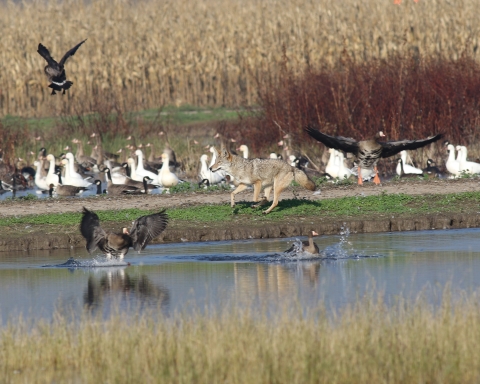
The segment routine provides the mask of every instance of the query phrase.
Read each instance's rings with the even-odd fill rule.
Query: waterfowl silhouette
[[[375,172],[374,183],[378,185],[380,182],[377,169],[377,163],[380,158],[386,158],[394,155],[404,150],[411,150],[420,148],[438,140],[442,137],[442,133],[424,139],[414,140],[389,141],[385,142],[379,141],[384,135],[382,131],[378,132],[373,139],[357,141],[357,140],[340,136],[330,136],[310,126],[306,126],[305,130],[310,136],[326,145],[327,147],[352,153],[357,157],[359,170],[358,174],[361,175],[361,169],[373,169]],[[360,175],[358,181],[359,186],[364,183]]]
[[[73,82],[67,80],[65,71],[64,66],[66,62],[69,57],[74,55],[78,49],[86,40],[85,39],[74,47],[65,53],[60,62],[55,61],[52,57],[48,49],[43,45],[39,43],[37,51],[47,62],[47,66],[45,66],[44,71],[50,83],[49,87],[52,88],[52,95],[56,94],[55,90],[56,91],[61,91],[63,90],[62,94],[65,94],[68,89],[73,85]]]
[[[90,254],[98,247],[105,255],[109,259],[113,258],[123,259],[131,246],[136,251],[140,251],[144,249],[148,243],[164,231],[168,223],[168,217],[164,210],[154,214],[142,216],[134,221],[130,230],[123,228],[122,233],[108,233],[101,228],[99,218],[97,214],[83,207],[83,216],[80,225],[80,230],[82,235],[86,240],[86,249]]]

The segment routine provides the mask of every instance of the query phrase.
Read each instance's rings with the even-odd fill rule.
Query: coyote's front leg
[[[268,203],[271,190],[272,190],[272,186],[269,186],[265,188],[264,193],[265,196],[256,204],[252,205],[252,208],[257,208],[265,205]]]
[[[247,188],[247,185],[243,184],[239,184],[237,188],[231,193],[231,207],[233,208],[235,205],[235,195],[241,192]]]

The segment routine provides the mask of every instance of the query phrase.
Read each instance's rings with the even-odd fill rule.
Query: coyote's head
[[[232,159],[232,155],[226,150],[224,149],[219,153],[215,147],[213,149],[215,157],[216,157],[215,163],[209,169],[213,172],[220,170],[228,171],[230,168]]]

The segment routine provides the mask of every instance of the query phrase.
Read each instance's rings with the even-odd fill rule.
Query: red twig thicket
[[[262,113],[257,117],[227,128],[233,136],[240,137],[256,151],[269,151],[285,134],[289,134],[293,142],[300,146],[305,143],[313,143],[303,131],[305,124],[313,124],[326,133],[361,139],[370,138],[379,130],[383,130],[389,140],[422,138],[438,133],[444,133],[446,139],[459,144],[472,144],[477,142],[479,134],[477,128],[480,123],[480,65],[471,58],[463,57],[456,61],[431,58],[427,59],[392,57],[387,60],[377,60],[366,63],[355,63],[347,59],[334,69],[317,69],[309,68],[300,76],[296,76],[289,70],[287,61],[277,81],[268,83],[262,87],[259,93]]]

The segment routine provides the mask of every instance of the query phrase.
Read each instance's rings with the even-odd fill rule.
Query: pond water
[[[267,304],[273,308],[292,299],[304,309],[313,308],[323,301],[327,308],[340,308],[371,292],[382,292],[387,302],[399,296],[414,298],[421,292],[431,304],[438,303],[445,286],[451,285],[452,291],[476,291],[480,283],[480,229],[463,229],[369,234],[347,234],[317,237],[315,241],[326,253],[326,257],[319,259],[284,253],[296,239],[278,239],[151,245],[140,254],[130,251],[122,266],[106,262],[100,257],[94,259],[83,249],[0,254],[0,316],[3,324],[19,315],[31,318],[51,318],[53,311],[67,310],[79,315],[85,308],[107,317],[113,307],[136,312],[149,308],[158,308],[168,317],[179,311],[220,309],[227,302],[237,305]]]

